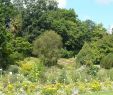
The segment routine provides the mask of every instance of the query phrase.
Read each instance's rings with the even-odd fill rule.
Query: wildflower
[[[79,93],[78,89],[75,89],[75,87],[72,92],[72,95],[78,95],[78,91]]]

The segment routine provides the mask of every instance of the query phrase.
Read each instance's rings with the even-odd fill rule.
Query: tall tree
[[[23,32],[22,34],[28,37],[29,41],[32,42],[37,35],[41,34],[42,31],[44,31],[44,28],[49,24],[44,22],[46,22],[46,13],[49,11],[55,10],[57,9],[57,5],[56,1],[52,0],[43,0],[33,1],[37,3],[30,3],[29,5],[29,1],[26,0],[27,7],[25,12],[24,13],[23,20],[23,24],[22,28]],[[46,24],[43,24],[44,23]]]

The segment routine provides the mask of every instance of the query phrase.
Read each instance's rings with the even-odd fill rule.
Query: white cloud
[[[67,3],[67,0],[57,0],[58,2],[58,7],[61,8],[65,8]]]
[[[110,25],[109,30],[108,28],[108,33],[111,34],[113,33],[113,25]]]
[[[111,3],[113,3],[113,0],[96,0],[96,2],[103,5],[107,5]]]

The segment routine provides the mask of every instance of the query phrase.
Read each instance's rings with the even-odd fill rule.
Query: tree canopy
[[[60,50],[62,47],[62,38],[59,36],[61,35],[59,35],[53,31],[49,31],[45,32],[34,41],[33,54],[36,55],[43,60],[43,63],[48,66],[50,66],[56,64],[57,64],[57,59],[60,58]]]
[[[32,54],[32,50],[35,46],[39,46],[38,44],[34,44],[33,45],[34,41],[41,43],[41,46],[45,47],[47,40],[50,46],[45,48],[42,50],[52,49],[54,48],[55,51],[56,47],[53,47],[58,45],[56,41],[58,41],[61,36],[62,41],[62,48],[60,53],[61,53],[62,57],[73,57],[77,55],[79,62],[86,63],[86,59],[88,61],[90,57],[90,62],[96,64],[100,64],[100,60],[107,54],[111,52],[113,47],[112,40],[113,35],[107,34],[106,30],[103,26],[102,24],[97,24],[93,21],[91,20],[81,21],[78,17],[77,13],[72,9],[64,9],[58,8],[58,4],[56,0],[11,0],[13,1],[7,0],[0,0],[0,30],[0,58],[2,66],[4,63],[3,61],[8,61],[5,63],[10,64],[13,63],[13,64],[18,60],[25,57],[30,56],[35,56]],[[55,32],[50,32],[46,33],[46,31],[53,31]],[[36,53],[40,53],[37,50]],[[9,62],[12,61],[14,62]]]

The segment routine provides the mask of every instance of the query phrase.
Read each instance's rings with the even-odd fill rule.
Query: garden
[[[98,24],[91,20],[87,20],[83,21],[79,19],[74,9],[67,9],[58,7],[58,2],[55,0],[11,0],[13,1],[7,0],[0,0],[0,95],[113,95],[113,35],[108,33],[106,28],[102,24]]]
[[[113,87],[113,74],[112,76],[113,69],[108,70],[101,68],[97,67],[99,66],[90,67],[86,67],[85,65],[77,69],[76,67],[75,69],[75,60],[74,58],[66,59],[60,59],[58,64],[60,64],[58,66],[46,67],[42,64],[38,58],[27,58],[22,61],[21,61],[17,64],[22,64],[18,69],[18,67],[14,65],[10,66],[8,71],[5,71],[7,72],[1,70],[2,74],[0,80],[0,95],[77,95],[74,93],[77,93],[79,95],[112,95]],[[93,73],[91,75],[89,72],[89,71]],[[65,64],[63,63],[61,62],[65,62]],[[71,63],[66,63],[69,62]]]

